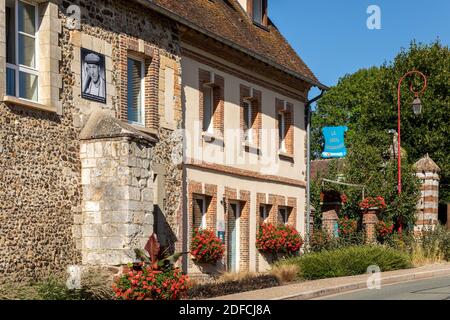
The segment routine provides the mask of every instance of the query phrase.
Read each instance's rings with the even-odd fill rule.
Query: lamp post
[[[413,70],[408,72],[404,75],[402,77],[399,81],[398,86],[398,155],[397,153],[398,161],[398,194],[400,195],[402,191],[402,187],[401,164],[401,87],[402,83],[408,76],[415,75],[420,75],[424,81],[424,85],[421,91],[414,91],[412,82],[410,86],[410,91],[414,94],[415,98],[412,105],[413,111],[416,116],[422,114],[422,104],[420,98],[426,90],[427,86],[427,77],[422,73],[418,71]]]

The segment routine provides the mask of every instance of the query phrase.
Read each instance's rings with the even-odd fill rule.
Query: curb
[[[323,289],[304,292],[276,298],[270,300],[306,300],[347,292],[363,289],[367,288],[367,281],[358,281],[358,282],[349,284],[345,284]],[[399,283],[411,281],[416,280],[427,279],[450,275],[450,267],[445,269],[436,270],[430,271],[426,271],[403,275],[383,277],[381,274],[381,285],[386,285]]]

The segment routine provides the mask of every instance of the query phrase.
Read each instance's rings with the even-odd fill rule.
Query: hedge
[[[403,252],[388,247],[380,246],[353,246],[334,250],[308,254],[300,257],[286,259],[280,262],[282,264],[296,264],[299,268],[299,277],[308,280],[357,275],[366,273],[368,267],[374,265],[379,267],[382,272],[410,268],[412,267],[411,261],[409,255]]]

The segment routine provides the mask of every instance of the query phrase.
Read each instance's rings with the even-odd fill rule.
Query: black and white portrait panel
[[[105,56],[87,49],[81,48],[81,65],[82,97],[86,99],[92,100],[103,103],[106,103],[106,79]]]

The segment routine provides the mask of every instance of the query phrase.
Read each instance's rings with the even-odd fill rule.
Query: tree
[[[414,97],[409,91],[410,83],[416,88],[420,88],[422,79],[418,78],[410,78],[402,85],[402,145],[407,155],[405,169],[428,153],[441,169],[440,200],[444,202],[450,202],[450,151],[448,139],[450,124],[450,99],[448,91],[450,87],[450,49],[437,41],[428,45],[412,42],[409,48],[400,52],[392,63],[368,69],[362,69],[351,75],[344,76],[318,103],[317,110],[313,113],[312,124],[312,156],[318,158],[323,149],[321,128],[325,126],[346,125],[350,128],[346,138],[350,153],[357,157],[356,152],[367,152],[363,149],[374,148],[370,154],[373,158],[366,168],[353,168],[359,172],[370,171],[376,167],[381,159],[374,159],[383,154],[392,142],[392,136],[388,134],[388,130],[397,129],[397,84],[402,75],[411,70],[419,70],[428,77],[428,87],[422,99],[424,107],[423,114],[416,118],[412,111],[411,104]],[[395,172],[394,164],[385,167]],[[392,179],[396,179],[395,174]]]

